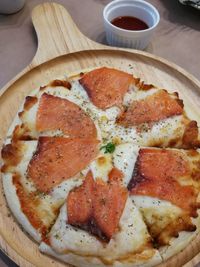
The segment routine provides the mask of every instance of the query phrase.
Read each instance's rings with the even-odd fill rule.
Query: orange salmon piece
[[[95,185],[92,174],[93,173],[89,172],[86,177],[82,185],[81,186],[76,188],[69,193],[67,200],[67,205],[68,223],[72,225],[79,225],[87,223],[87,221],[91,218],[92,214],[92,207],[93,193]]]
[[[167,200],[185,210],[192,216],[196,216],[197,215],[196,211],[197,207],[196,202],[197,194],[195,190],[192,186],[183,186],[179,183],[178,179],[184,176],[190,175],[190,171],[189,164],[184,154],[180,151],[169,150],[159,149],[140,149],[139,154],[133,174],[133,176],[128,186],[128,190],[129,189],[133,195],[144,195],[158,198],[163,200]]]
[[[158,149],[154,149],[148,148],[150,149],[140,149],[139,154],[139,169],[142,174],[146,177],[151,178],[155,178],[155,177],[159,179],[168,177],[169,178],[175,178],[186,175],[190,172],[189,164],[185,155],[183,152],[175,150]]]
[[[130,85],[134,80],[133,75],[115,69],[103,67],[102,68],[96,69],[85,74],[79,81],[84,88],[87,92],[89,97],[95,106],[99,108],[104,110],[115,105],[121,107],[124,95],[128,90]]]
[[[77,105],[69,100],[58,97],[44,93],[41,97],[39,104],[39,106],[36,117],[36,130],[41,131],[60,130],[71,138],[96,138],[97,134],[96,128],[94,123],[88,115]]]
[[[113,176],[115,180],[111,180],[107,183],[100,179],[94,181],[93,177],[91,172],[88,173],[83,184],[79,187],[71,191],[67,199],[67,203],[68,223],[72,225],[76,226],[89,232],[99,237],[105,241],[109,241],[112,237],[114,233],[118,230],[118,226],[120,218],[124,209],[125,204],[127,199],[128,193],[126,188],[121,186],[121,179],[116,179],[116,170],[113,170],[109,176],[109,177]],[[117,174],[121,174],[120,170]],[[115,175],[111,174],[115,172]]]
[[[29,162],[27,175],[34,183],[37,189],[43,192],[48,192],[63,181],[72,177],[78,173],[82,170],[93,160],[94,160],[98,153],[98,146],[99,142],[95,139],[69,138],[57,137],[39,137],[37,149],[30,162]]]
[[[107,184],[100,179],[96,181],[96,187],[94,200],[94,208],[93,212],[96,224],[101,230],[107,238],[109,240],[111,239],[113,235],[117,232],[118,228],[119,221],[123,212],[127,198],[128,194],[126,189],[119,184],[121,183],[115,182],[117,181],[109,183],[111,184]]]
[[[109,175],[109,181],[111,182],[115,182],[119,183],[123,181],[123,179],[124,175],[123,175],[122,171],[121,171],[115,167],[113,168],[112,168],[111,172],[110,170],[108,177]]]
[[[134,101],[132,103],[128,108],[127,111],[124,112],[118,117],[117,122],[122,125],[126,127],[139,125],[143,123],[150,123],[159,121],[175,115],[181,115],[183,112],[183,105],[181,101],[173,98],[164,90],[159,90],[159,91],[151,95],[146,97],[145,99]]]

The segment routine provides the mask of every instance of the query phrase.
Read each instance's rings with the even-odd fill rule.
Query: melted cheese
[[[125,95],[123,100],[123,104],[126,106],[130,105],[131,104],[133,100],[141,100],[148,96],[152,95],[153,94],[159,90],[157,89],[152,89],[150,90],[129,90]]]
[[[121,170],[124,175],[124,181],[123,179],[124,186],[127,186],[130,181],[132,177],[133,171],[138,154],[139,148],[130,143],[126,143],[128,144],[123,144],[116,146],[116,148],[113,154],[113,158],[114,166]]]
[[[188,232],[184,231],[180,232],[178,238],[172,238],[170,241],[168,246],[164,246],[159,249],[160,254],[163,260],[164,261],[168,259],[172,256],[180,252],[189,245],[190,242],[196,238],[199,233],[200,229],[200,222],[199,215],[200,217],[200,213],[198,210],[198,216],[196,219],[192,219],[193,223],[195,224],[197,228],[196,231],[192,232]]]
[[[159,200],[159,199],[146,196],[131,196],[131,198],[134,202],[134,203],[142,213],[148,226],[150,226],[160,231],[166,227],[169,224],[175,220],[177,220],[178,217],[182,215],[182,210],[178,207],[174,205],[173,206],[170,202],[163,200]]]
[[[146,253],[149,249],[148,245],[150,238],[148,234],[147,229],[145,225],[139,212],[130,199],[128,199],[123,213],[121,218],[119,224],[120,231],[114,235],[110,242],[105,245],[95,237],[83,230],[77,229],[69,225],[66,225],[67,219],[67,209],[65,204],[61,210],[58,218],[56,222],[52,228],[49,236],[51,245],[54,251],[59,254],[64,254],[73,253],[79,256],[87,255],[88,262],[88,266],[92,266],[90,257],[97,258],[100,262],[100,266],[104,266],[103,263],[107,262],[107,264],[116,264],[116,262],[120,262],[122,259],[121,266],[126,266],[127,262],[133,261],[134,264],[134,259],[138,258],[140,253],[136,252],[142,247]],[[157,252],[152,247],[152,254],[150,258],[154,258]],[[146,263],[141,261],[140,263],[142,264]],[[42,249],[42,245],[40,248]]]
[[[100,178],[104,181],[106,182],[108,179],[108,175],[110,171],[111,171],[113,167],[112,158],[111,154],[105,154],[101,153],[97,159],[90,164],[90,168],[92,172],[94,180],[95,179]]]

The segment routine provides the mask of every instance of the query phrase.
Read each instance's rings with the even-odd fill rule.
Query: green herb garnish
[[[106,154],[107,153],[113,153],[115,150],[115,144],[114,144],[110,142],[109,144],[108,142],[108,144],[101,147],[100,150],[105,149],[104,153]]]

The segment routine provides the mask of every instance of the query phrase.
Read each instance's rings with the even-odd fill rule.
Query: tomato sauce
[[[111,23],[115,26],[124,29],[128,30],[137,31],[148,29],[149,27],[145,22],[135,17],[129,16],[121,16],[112,20]]]

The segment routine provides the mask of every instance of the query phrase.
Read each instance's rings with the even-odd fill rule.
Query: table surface
[[[146,50],[149,52],[169,60],[179,65],[195,76],[200,80],[200,12],[190,7],[182,6],[178,1],[172,0],[147,0],[151,3],[158,9],[161,17],[160,23],[154,35],[150,44]],[[24,8],[19,12],[15,14],[6,16],[0,14],[0,89],[11,79],[29,64],[36,52],[37,46],[37,39],[31,21],[31,11],[37,4],[48,1],[36,0],[27,0]],[[105,0],[54,0],[66,7],[80,30],[84,34],[91,39],[101,43],[106,44],[105,36],[102,17],[102,12],[105,5],[111,1]],[[4,254],[0,252],[0,267],[15,266]]]

